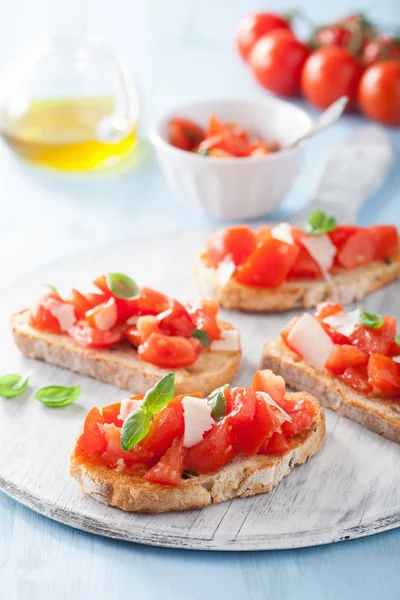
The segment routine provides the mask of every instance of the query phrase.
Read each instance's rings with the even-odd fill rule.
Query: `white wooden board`
[[[21,357],[12,342],[7,318],[13,311],[29,306],[38,295],[44,283],[51,283],[65,293],[74,285],[85,291],[88,282],[102,271],[118,271],[128,273],[142,284],[149,285],[184,300],[195,297],[196,289],[191,277],[192,258],[205,239],[204,233],[156,235],[93,250],[46,265],[0,293],[0,374],[22,373],[33,367],[32,386],[80,384],[84,393],[73,406],[56,409],[47,408],[33,398],[32,387],[21,397],[10,400],[0,399],[0,489],[29,507],[60,522],[94,533],[140,543],[192,549],[253,550],[303,547],[363,536],[393,528],[400,524],[400,446],[364,429],[356,424],[327,410],[327,438],[322,451],[305,465],[298,467],[271,493],[247,499],[235,500],[199,510],[161,515],[134,515],[107,507],[82,494],[76,482],[68,476],[69,452],[88,409],[95,405],[105,405],[126,397],[126,392],[70,372]],[[231,312],[223,315],[241,329],[244,354],[243,366],[236,383],[248,386],[254,372],[259,366],[263,342],[277,333],[292,314],[264,316]],[[395,314],[400,283],[396,283],[370,297],[365,304],[371,310]]]

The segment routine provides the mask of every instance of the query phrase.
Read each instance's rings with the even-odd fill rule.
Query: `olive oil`
[[[9,111],[3,111],[1,123],[1,135],[10,148],[23,159],[40,166],[69,171],[86,171],[111,167],[128,156],[136,145],[136,126],[122,124],[114,114],[114,100],[110,98],[85,98],[77,99],[37,101],[33,102],[19,114]]]

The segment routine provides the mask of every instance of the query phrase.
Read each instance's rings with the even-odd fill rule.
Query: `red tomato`
[[[361,394],[368,395],[372,390],[372,388],[368,381],[368,374],[366,365],[361,367],[349,367],[345,370],[343,374],[336,375],[338,378]]]
[[[113,346],[122,340],[124,336],[124,327],[116,327],[113,329],[107,331],[103,331],[90,327],[86,322],[82,322],[75,325],[67,331],[69,334],[77,344],[85,347],[100,348]]]
[[[138,336],[142,343],[153,333],[161,333],[160,330],[159,323],[157,319],[154,315],[147,315],[143,316],[139,316],[136,327]]]
[[[285,398],[284,402],[282,403],[282,407],[290,416],[292,420],[291,422],[285,421],[281,426],[282,433],[288,436],[294,436],[308,429],[313,424],[315,413],[315,407],[309,400],[302,400],[298,401]]]
[[[222,133],[225,129],[225,124],[219,119],[214,115],[212,115],[209,120],[208,126],[206,132],[206,138],[215,136],[216,135]]]
[[[299,316],[295,316],[289,321],[281,331],[280,334],[283,342],[291,349],[295,352],[297,353],[296,349],[291,347],[289,342],[288,341],[288,337],[295,324],[297,323],[300,317]]]
[[[328,302],[322,302],[317,305],[316,310],[315,316],[316,318],[331,338],[335,344],[350,344],[349,338],[340,333],[323,321],[328,317],[343,311],[342,305],[336,303]]]
[[[300,90],[300,82],[303,66],[309,54],[309,50],[307,46],[296,38],[291,31],[281,29],[272,32],[260,38],[254,46],[249,57],[249,64],[255,77],[262,86],[277,94],[285,96],[294,96],[299,94]]]
[[[270,395],[273,400],[280,405],[284,398],[286,386],[285,381],[281,376],[274,374],[270,369],[264,369],[256,372],[252,383],[252,388],[256,391],[265,392]]]
[[[201,143],[204,138],[204,130],[197,124],[189,119],[179,118],[174,118],[169,123],[169,140],[170,144],[182,150],[190,151],[197,147]]]
[[[291,443],[283,433],[274,432],[271,437],[271,438],[267,440],[266,444],[260,449],[259,454],[270,455],[278,454],[282,454],[289,450],[291,446]]]
[[[378,396],[393,397],[400,396],[400,365],[392,360],[392,358],[378,354],[371,354],[368,364],[368,380],[374,391],[380,394]]]
[[[208,258],[211,264],[215,267],[227,257],[237,265],[242,264],[251,253],[255,250],[257,243],[255,233],[248,227],[242,226],[223,229],[215,233],[208,239],[206,249]]]
[[[356,225],[339,225],[332,231],[328,233],[329,236],[332,242],[336,247],[340,247],[345,241],[354,234],[362,229],[362,228]]]
[[[189,314],[185,307],[182,304],[175,300],[171,300],[171,308],[157,316],[157,320],[159,324],[160,332],[166,335],[188,337],[193,333],[195,327]]]
[[[375,260],[383,260],[397,255],[399,251],[399,235],[396,227],[389,225],[377,225],[379,226],[370,227],[369,230],[375,240],[376,248]]]
[[[158,458],[164,454],[172,443],[174,439],[182,437],[184,433],[184,425],[183,408],[181,402],[184,396],[180,395],[172,400],[160,411],[155,415],[147,435],[139,444],[140,451],[154,456]],[[191,394],[192,396],[201,397],[199,394]]]
[[[184,469],[195,473],[201,474],[214,472],[219,470],[226,464],[232,460],[235,454],[233,446],[231,425],[225,418],[206,433],[202,441],[186,450],[184,461]]]
[[[67,301],[68,303],[73,305],[75,309],[75,313],[78,320],[85,318],[86,312],[92,309],[94,305],[88,300],[88,298],[75,289],[72,289],[70,297]]]
[[[347,269],[353,269],[360,266],[368,264],[374,260],[376,253],[376,244],[374,236],[367,230],[360,230],[348,238],[340,247],[337,254],[337,260],[340,265],[341,266]]]
[[[317,262],[313,259],[306,249],[302,246],[298,246],[299,252],[296,260],[293,266],[288,275],[288,277],[293,278],[322,278],[322,273],[320,267]]]
[[[117,403],[103,407],[101,413],[102,411],[103,422],[109,424],[114,424],[119,427],[122,427],[123,423],[118,417],[120,413],[121,403],[117,401]]]
[[[118,313],[117,309],[117,305],[114,297],[110,297],[105,303],[97,305],[86,313],[86,319],[90,327],[98,329],[102,331],[109,331],[116,326]]]
[[[171,445],[159,461],[144,475],[144,479],[152,483],[164,485],[169,485],[176,486],[180,484],[183,471],[183,460],[184,454],[183,443],[183,439],[175,438]]]
[[[348,49],[354,37],[352,31],[348,27],[336,25],[330,25],[318,29],[314,37],[316,43],[318,47],[324,47],[339,46],[344,47]]]
[[[362,325],[358,325],[350,337],[351,343],[363,351],[370,354],[373,353],[385,355],[389,353],[396,336],[396,318],[394,317],[385,316],[383,326],[378,329],[362,327]]]
[[[340,97],[346,95],[349,99],[348,107],[352,108],[356,103],[358,85],[362,74],[362,69],[356,58],[345,48],[335,46],[322,48],[312,53],[305,63],[301,76],[301,85],[302,93],[309,102],[319,108],[324,109]]]
[[[118,461],[122,459],[127,467],[134,467],[136,471],[140,471],[144,470],[146,472],[151,464],[154,463],[154,457],[148,453],[140,450],[138,446],[135,446],[130,450],[126,452],[122,450],[120,438],[121,434],[121,427],[116,426],[113,422],[110,424],[104,424],[104,434],[106,441],[106,448],[101,457],[101,462],[110,468],[115,468],[119,465]]]
[[[215,313],[213,308],[209,308],[203,302],[193,305],[189,305],[187,309],[192,321],[197,329],[199,329],[207,333],[211,340],[217,340],[221,338],[221,333]]]
[[[296,261],[299,253],[299,248],[296,244],[291,245],[271,237],[269,237],[251,253],[244,263],[239,267],[235,275],[236,280],[243,284],[258,287],[278,287],[284,282]]]
[[[214,158],[234,158],[234,155],[229,152],[226,151],[221,148],[213,148],[209,150],[208,155]]]
[[[75,456],[82,457],[89,459],[99,455],[105,451],[106,447],[106,440],[99,426],[104,424],[104,420],[98,408],[95,407],[90,410],[85,419],[83,431],[77,441],[75,449]]]
[[[140,359],[144,361],[161,367],[174,369],[186,367],[191,365],[196,361],[200,354],[202,346],[198,340],[181,337],[173,337],[161,334],[153,333],[145,342],[138,347],[138,354]]]
[[[400,125],[400,60],[393,60],[391,61],[377,63],[367,69],[361,79],[358,91],[358,101],[362,112],[370,119],[389,125]]]
[[[283,29],[290,30],[290,26],[287,19],[277,14],[264,12],[249,15],[240,22],[236,38],[236,45],[239,52],[244,61],[248,60],[251,51],[258,39],[264,35],[269,33],[274,30],[279,29]]]
[[[137,348],[142,342],[142,339],[140,334],[137,328],[137,326],[131,326],[130,328],[125,331],[124,338],[126,338],[133,346]]]
[[[369,355],[358,348],[354,346],[345,344],[341,345],[336,344],[333,348],[331,353],[324,367],[335,374],[343,374],[347,367],[354,366],[356,367],[366,365],[368,362]]]
[[[139,315],[145,315],[149,314],[156,315],[170,308],[170,298],[163,294],[150,288],[143,287],[139,298],[131,301],[126,301],[128,306],[133,310],[132,315],[138,314]]]
[[[85,295],[92,308],[100,304],[105,302],[109,299],[110,295],[111,294],[97,293],[89,293]]]
[[[63,302],[56,299],[50,296],[43,296],[35,306],[31,309],[30,318],[30,324],[34,327],[41,330],[57,333],[61,333],[61,329],[59,321],[52,313],[50,309],[56,305],[62,306]]]
[[[227,128],[221,133],[217,134],[202,141],[198,148],[200,154],[208,150],[210,154],[212,150],[221,150],[226,153],[235,157],[245,157],[250,154],[249,147],[247,140],[243,139],[241,132],[235,133],[235,131]]]
[[[363,50],[362,61],[365,66],[368,67],[377,62],[383,60],[400,60],[400,42],[399,38],[387,36],[388,35],[381,35],[367,42]]]
[[[94,285],[101,290],[101,292],[105,294],[106,296],[110,296],[111,292],[107,284],[107,275],[103,274],[99,276],[93,281],[93,285]]]

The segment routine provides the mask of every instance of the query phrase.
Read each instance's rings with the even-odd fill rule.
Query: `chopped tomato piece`
[[[210,312],[216,317],[218,315],[219,309],[219,305],[218,301],[213,298],[207,297],[206,297],[202,299],[202,306]]]
[[[212,148],[208,151],[208,155],[214,158],[234,158],[234,155],[221,148]]]
[[[289,278],[320,278],[322,274],[320,267],[317,262],[313,259],[307,250],[302,246],[298,246],[299,250],[298,255],[288,275]]]
[[[110,296],[109,294],[99,293],[89,293],[85,295],[85,296],[91,306],[90,308],[92,308],[107,301],[108,300]]]
[[[376,247],[375,260],[382,260],[396,256],[399,252],[399,235],[395,226],[387,225],[377,225],[379,226],[370,227],[369,231],[372,235],[375,241]]]
[[[215,135],[206,139],[199,144],[198,152],[201,153],[207,150],[209,151],[217,149],[223,150],[223,151],[228,153],[234,157],[241,157],[250,156],[249,147],[247,141],[240,135],[235,135],[234,131],[225,130],[221,133]]]
[[[175,438],[171,445],[157,463],[144,475],[144,479],[152,483],[164,485],[169,485],[176,486],[180,484],[183,471],[183,460],[184,454],[183,443],[183,439]]]
[[[256,237],[254,233],[249,227],[243,226],[238,226],[221,230],[213,234],[207,241],[207,257],[213,266],[217,267],[220,262],[227,258],[233,261],[236,266],[242,264],[249,255],[255,250],[257,243]]]
[[[154,463],[154,457],[150,454],[142,450],[137,445],[127,452],[122,450],[120,441],[121,431],[121,427],[117,426],[113,423],[109,424],[104,423],[104,434],[106,441],[106,448],[101,457],[102,462],[108,467],[113,468],[135,467],[135,470],[142,470],[147,471],[150,465]],[[119,461],[123,460],[122,466]]]
[[[282,433],[290,437],[298,434],[310,428],[313,423],[315,414],[315,407],[310,401],[306,400],[294,401],[286,399],[282,406],[282,408],[291,416],[291,421],[285,421],[281,426]]]
[[[188,337],[193,333],[195,326],[185,307],[179,302],[175,300],[171,300],[171,307],[157,316],[157,320],[160,332],[166,335]]]
[[[118,417],[120,413],[121,407],[121,402],[116,403],[103,407],[101,413],[102,411],[103,422],[108,424],[112,423],[119,427],[122,427],[123,423]]]
[[[133,346],[137,348],[142,342],[141,336],[138,330],[136,325],[128,328],[125,332],[124,336]]]
[[[143,451],[148,453],[158,458],[164,454],[175,438],[179,438],[183,436],[184,432],[184,425],[183,408],[181,402],[184,396],[182,395],[176,397],[172,400],[160,411],[155,415],[150,427],[149,431],[145,438],[139,444],[139,448]],[[192,396],[202,397],[198,394]]]
[[[367,230],[361,230],[351,235],[338,249],[337,258],[338,264],[347,269],[353,269],[360,266],[365,265],[371,262],[375,259],[376,251],[376,242],[374,236]]]
[[[337,248],[341,246],[346,240],[354,234],[362,229],[360,226],[354,225],[348,224],[350,225],[339,225],[332,231],[328,233],[329,236],[332,242]]]
[[[246,260],[238,269],[235,275],[236,280],[243,284],[258,287],[278,287],[283,283],[294,265],[300,251],[299,247],[295,244],[291,245],[271,237],[265,239],[263,243],[254,250]]]
[[[195,327],[207,333],[211,340],[217,340],[221,338],[221,332],[216,318],[216,314],[213,308],[209,308],[203,301],[193,305],[188,305],[187,310]]]
[[[400,365],[392,360],[392,358],[378,354],[371,354],[368,364],[368,380],[374,391],[379,393],[380,396],[390,397],[394,398],[400,396]]]
[[[63,302],[52,298],[53,297],[44,297],[31,309],[30,318],[30,324],[34,327],[39,329],[56,333],[61,333],[61,329],[59,321],[52,313],[50,309],[54,302],[62,306]]]
[[[253,378],[252,387],[254,390],[268,393],[273,400],[280,405],[284,398],[286,386],[285,381],[281,376],[274,374],[270,369],[258,370]]]
[[[78,439],[75,449],[75,456],[82,457],[89,459],[99,455],[105,451],[106,447],[106,439],[100,427],[104,424],[104,420],[98,408],[94,407],[89,412],[86,417],[82,433]]]
[[[367,353],[354,346],[345,344],[341,345],[335,344],[329,357],[324,367],[333,373],[338,374],[344,373],[347,367],[355,366],[354,367],[366,365],[369,357]]]
[[[161,333],[158,320],[154,315],[145,315],[139,317],[136,325],[137,333],[140,339],[142,344],[152,333]]]
[[[388,355],[396,336],[396,318],[394,317],[385,316],[383,326],[378,329],[362,327],[362,325],[358,325],[350,337],[351,343],[356,346],[361,350],[369,354],[375,353],[377,354]]]
[[[225,124],[214,115],[212,115],[209,120],[208,126],[206,132],[206,137],[210,137],[223,132],[225,129]]]
[[[86,313],[86,319],[90,327],[98,329],[102,331],[109,331],[116,325],[118,312],[117,311],[117,305],[114,297],[110,297],[105,303],[97,305]]]
[[[102,293],[109,297],[111,294],[111,292],[107,284],[107,278],[105,274],[102,274],[93,281],[93,283],[97,288],[101,290]]]
[[[103,331],[90,327],[86,322],[80,322],[68,330],[69,334],[78,345],[95,348],[108,347],[115,345],[123,339],[125,327],[117,327],[107,331]]]
[[[205,434],[203,440],[197,444],[187,449],[184,458],[184,469],[199,474],[215,472],[222,468],[226,464],[232,460],[235,454],[232,437],[232,428],[230,423],[225,419],[221,421]]]
[[[368,381],[368,372],[366,366],[359,367],[347,367],[343,374],[336,375],[338,378],[361,394],[367,395],[372,391],[372,387]]]
[[[138,347],[139,358],[144,361],[165,368],[183,368],[192,365],[197,359],[201,351],[201,343],[196,339],[190,339],[182,337],[172,337],[156,333],[152,333],[146,341]]]
[[[149,314],[156,315],[170,308],[170,298],[163,294],[150,288],[143,287],[139,298],[138,299],[126,301],[127,306],[130,308],[132,315],[145,315]]]
[[[76,289],[72,289],[70,297],[67,302],[73,305],[75,309],[75,313],[78,319],[84,319],[87,311],[91,310],[94,306],[87,297],[82,294]]]
[[[287,323],[281,331],[280,334],[283,341],[289,348],[296,352],[297,352],[290,344],[288,340],[288,337],[295,324],[297,323],[300,317],[299,316],[295,316]]]
[[[169,140],[172,145],[182,150],[190,151],[197,147],[201,143],[204,138],[204,131],[201,127],[191,120],[183,118],[173,118],[169,124]]]
[[[349,338],[337,331],[331,326],[324,322],[324,319],[331,316],[344,311],[340,304],[329,302],[322,302],[317,305],[315,316],[335,344],[350,344]]]
[[[260,448],[259,454],[271,455],[278,454],[282,454],[289,450],[291,446],[291,444],[287,437],[282,433],[274,432],[261,449]]]

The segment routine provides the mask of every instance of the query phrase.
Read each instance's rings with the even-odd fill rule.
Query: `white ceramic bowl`
[[[251,133],[267,141],[276,139],[284,146],[308,131],[311,125],[311,119],[303,110],[287,102],[272,97],[261,100],[219,100],[201,101],[179,107],[165,115],[154,124],[150,131],[150,138],[164,173],[177,193],[177,197],[185,206],[201,210],[211,217],[223,219],[249,219],[261,216],[274,210],[280,203],[292,185],[301,167],[308,142],[303,142],[291,149],[280,151],[263,157],[229,158],[216,159],[181,150],[168,143],[168,123],[172,117],[182,117],[191,119],[203,126],[207,124],[209,117],[214,114],[223,121],[234,122]]]

